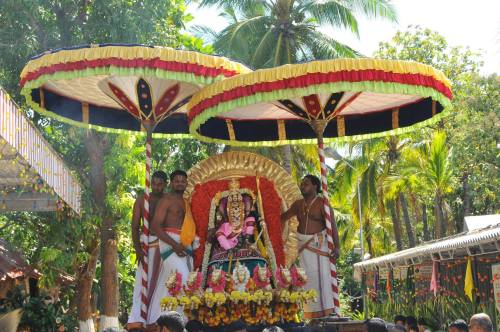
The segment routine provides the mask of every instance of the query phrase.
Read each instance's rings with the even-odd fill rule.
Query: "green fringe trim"
[[[35,80],[29,81],[22,88],[21,93],[26,99],[29,106],[42,115],[47,116],[68,124],[87,129],[92,129],[103,132],[116,134],[131,133],[135,135],[145,135],[145,132],[134,131],[125,129],[115,129],[84,123],[61,116],[41,107],[31,99],[31,89],[37,89],[50,80],[68,80],[76,78],[81,78],[98,75],[108,75],[129,76],[136,75],[151,76],[166,79],[171,79],[193,84],[206,85],[225,78],[222,74],[216,77],[206,77],[193,74],[167,71],[159,69],[141,68],[125,68],[113,66],[95,68],[66,72],[58,72],[41,76]],[[154,133],[152,137],[159,138],[174,138],[179,139],[192,138],[191,134],[176,134]]]
[[[408,133],[433,124],[440,120],[449,113],[451,102],[449,98],[437,91],[431,88],[398,83],[376,82],[364,81],[362,82],[339,82],[314,85],[304,88],[286,89],[256,94],[221,103],[213,107],[207,109],[193,119],[190,125],[190,132],[193,137],[206,142],[239,146],[257,147],[260,146],[275,146],[292,144],[317,144],[317,139],[305,139],[266,141],[254,142],[216,139],[203,136],[198,133],[197,129],[210,118],[221,115],[230,110],[254,104],[292,98],[297,96],[328,92],[333,93],[342,91],[365,92],[371,92],[393,94],[402,94],[417,95],[425,98],[429,97],[438,102],[444,107],[443,111],[431,118],[408,127],[397,128],[387,131],[377,133],[338,137],[328,138],[324,138],[324,143],[343,142],[349,142],[402,134]]]

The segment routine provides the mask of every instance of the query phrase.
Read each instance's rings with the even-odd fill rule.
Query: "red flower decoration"
[[[262,289],[266,289],[267,286],[270,285],[270,279],[272,275],[271,272],[268,267],[265,267],[266,271],[266,280],[262,281],[260,279],[258,274],[259,272],[259,267],[258,265],[254,267],[253,273],[253,277],[252,275],[253,282],[257,288]]]
[[[225,292],[224,291],[226,284],[226,275],[225,271],[221,270],[221,274],[220,278],[216,282],[212,280],[211,274],[209,277],[207,282],[207,286],[212,289],[212,292],[216,293],[223,292]]]
[[[182,274],[176,271],[175,274],[175,280],[174,282],[167,285],[168,293],[169,291],[170,296],[175,297],[179,294],[182,289]]]
[[[290,271],[292,279],[292,282],[293,286],[299,288],[304,286],[307,282],[307,278],[303,278],[299,273],[296,266],[295,265],[291,267]]]
[[[200,239],[200,246],[194,253],[194,265],[196,269],[201,266],[207,238],[208,225],[211,202],[216,193],[228,190],[228,180],[213,180],[205,183],[196,185],[191,198],[191,209],[197,228],[197,234]],[[260,189],[263,203],[264,215],[270,239],[275,255],[277,265],[285,265],[285,258],[282,238],[281,237],[282,232],[281,223],[281,209],[275,207],[281,207],[281,199],[276,191],[272,182],[266,178],[260,177]],[[248,176],[243,178],[239,179],[240,187],[249,189],[256,193],[256,180],[255,176]]]

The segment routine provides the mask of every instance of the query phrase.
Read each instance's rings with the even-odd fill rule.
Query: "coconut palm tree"
[[[359,32],[357,17],[380,18],[396,21],[396,12],[388,0],[354,0],[350,1],[334,0],[325,0],[321,1],[307,0],[202,0],[199,6],[216,6],[224,10],[221,16],[229,22],[228,26],[220,32],[215,32],[208,29],[198,29],[212,37],[215,51],[222,54],[244,62],[256,68],[271,67],[289,63],[295,63],[317,59],[328,59],[342,57],[354,57],[359,55],[355,50],[335,39],[330,32],[326,33],[326,29],[344,29],[358,36]]]
[[[403,158],[405,165],[401,169],[401,175],[412,181],[416,191],[420,193],[421,196],[432,195],[434,201],[435,225],[435,237],[441,237],[453,233],[453,225],[448,222],[448,212],[449,208],[445,200],[446,194],[450,193],[456,180],[453,175],[451,162],[452,152],[448,147],[446,141],[446,136],[444,132],[438,131],[433,135],[432,139],[422,144],[417,144],[414,148],[406,150]]]

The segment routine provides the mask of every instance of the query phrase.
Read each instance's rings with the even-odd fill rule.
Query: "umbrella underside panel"
[[[42,108],[48,110],[57,116],[61,120],[66,119],[78,123],[112,129],[124,129],[134,131],[144,131],[137,118],[130,114],[121,110],[113,108],[86,104],[74,99],[67,97],[45,90],[41,94],[39,89],[34,89],[31,94],[32,100]],[[184,134],[188,133],[187,118],[186,113],[176,112],[158,124],[154,132],[156,133],[179,134]]]
[[[408,127],[426,120],[442,112],[443,107],[437,102],[434,108],[432,98],[426,98],[400,107],[367,113],[343,113],[341,117],[335,117],[328,124],[324,133],[324,138],[334,138],[346,136],[352,136],[386,132],[394,129]],[[224,116],[211,118],[201,125],[198,131],[201,135],[207,135],[216,140],[248,142],[293,140],[314,139],[316,135],[310,125],[305,121],[297,117],[293,119],[270,119],[264,120],[228,118]]]

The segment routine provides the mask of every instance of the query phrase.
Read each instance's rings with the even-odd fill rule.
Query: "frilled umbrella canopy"
[[[429,66],[414,62],[371,59],[336,59],[265,69],[233,77],[209,86],[194,95],[188,106],[191,133],[203,140],[234,145],[258,146],[316,142],[316,131],[307,123],[324,123],[324,141],[357,140],[404,133],[439,120],[450,103],[451,95],[450,83],[442,73]]]
[[[224,58],[188,51],[175,50],[171,48],[135,45],[117,45],[105,44],[66,48],[49,51],[31,59],[21,73],[21,81],[22,93],[33,108],[39,112],[61,121],[82,127],[108,132],[141,131],[141,124],[151,122],[154,128],[155,136],[177,137],[187,133],[187,127],[185,106],[192,94],[200,90],[203,86],[237,74],[249,72],[249,68]]]
[[[438,120],[450,104],[451,93],[450,84],[443,74],[429,66],[413,62],[369,59],[338,59],[323,61],[316,61],[303,64],[289,65],[242,74],[206,87],[194,96],[188,105],[189,111],[190,131],[194,136],[206,141],[236,145],[254,146],[317,142],[321,169],[321,181],[329,251],[335,250],[333,215],[329,205],[327,182],[327,170],[324,153],[324,141],[365,139],[406,132]],[[340,316],[340,306],[335,262],[337,257],[330,256],[331,282],[334,312]]]
[[[193,94],[206,85],[240,73],[250,72],[248,68],[227,59],[188,51],[183,51],[162,47],[152,47],[137,45],[115,45],[105,44],[54,50],[35,57],[26,65],[21,74],[22,94],[26,97],[28,104],[40,113],[77,126],[115,133],[145,131],[147,135],[146,144],[146,189],[144,197],[143,230],[141,241],[145,252],[148,253],[149,239],[149,192],[151,173],[151,143],[153,135],[167,137],[187,137],[188,129],[185,106]],[[149,300],[150,296],[148,259],[141,262],[142,287],[141,292],[141,313],[140,324],[151,323],[149,315]]]

